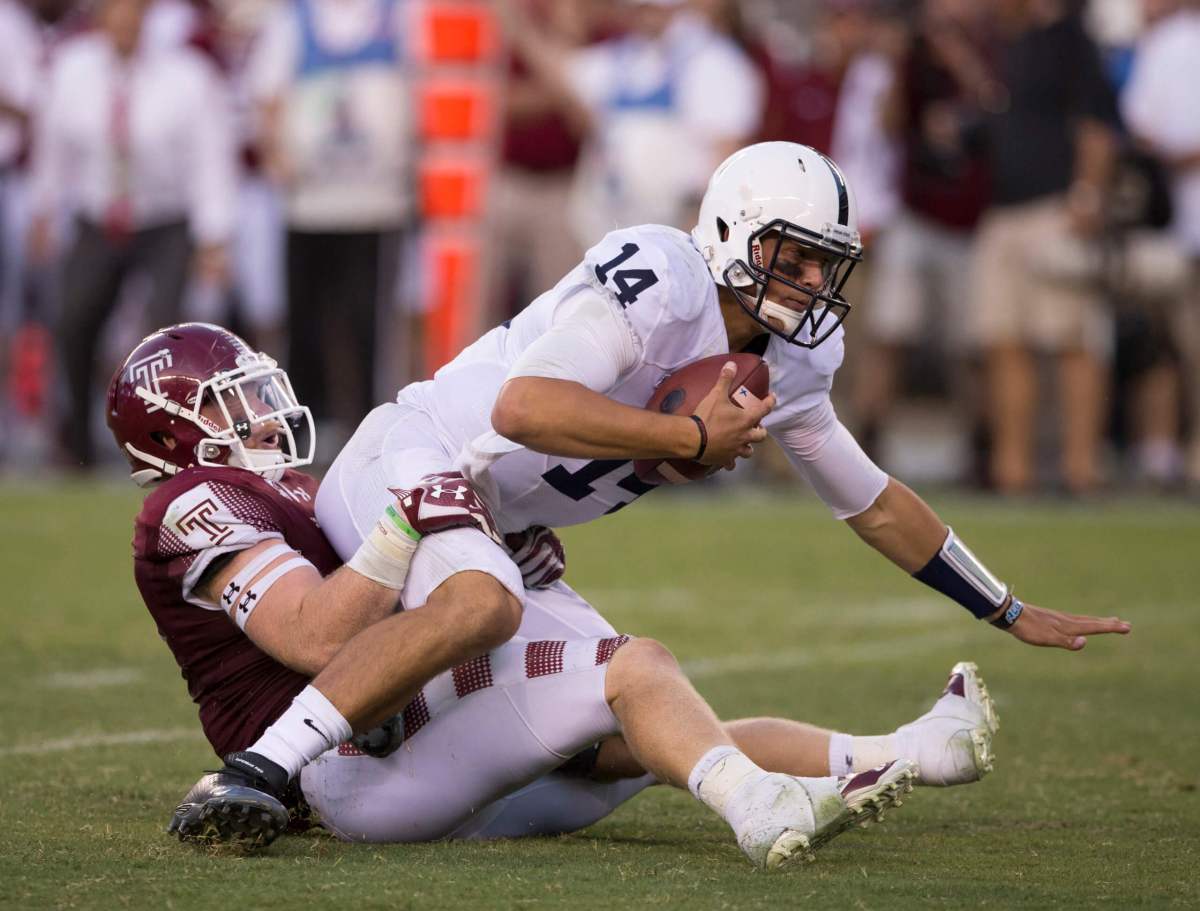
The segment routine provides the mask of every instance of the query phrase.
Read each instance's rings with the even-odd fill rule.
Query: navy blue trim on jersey
[[[848,226],[849,206],[849,197],[846,182],[837,165],[828,157],[821,155],[822,160],[826,163],[834,179],[838,195],[839,212],[838,217],[838,225]]]
[[[940,549],[923,568],[912,574],[914,578],[958,603],[969,611],[976,619],[984,619],[997,610],[997,605],[992,602],[965,579],[944,556]]]

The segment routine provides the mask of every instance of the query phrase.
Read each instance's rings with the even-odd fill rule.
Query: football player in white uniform
[[[345,559],[354,554],[392,496],[388,488],[407,487],[433,472],[462,471],[487,500],[501,533],[530,535],[527,568],[556,563],[551,536],[535,529],[582,523],[623,508],[653,488],[633,473],[632,459],[693,458],[709,465],[728,465],[770,432],[824,502],[866,542],[914,577],[1026,643],[1078,650],[1092,634],[1129,632],[1125,621],[1072,615],[1023,603],[965,545],[912,490],[875,467],[839,421],[830,400],[831,381],[843,357],[842,321],[850,307],[841,290],[861,251],[852,192],[836,165],[811,147],[771,141],[747,147],[727,159],[712,176],[692,235],[654,224],[613,231],[587,253],[582,263],[510,321],[486,334],[426,382],[411,385],[367,416],[332,466],[319,489],[316,512],[333,546]],[[468,596],[485,611],[516,603],[523,608],[519,635],[531,638],[613,634],[603,618],[552,572],[539,596],[531,597],[511,556],[478,531],[460,528],[429,539],[413,559],[412,574],[433,603],[446,580],[469,579]],[[735,351],[757,351],[770,365],[771,395],[743,410],[729,402],[730,368],[691,417],[654,413],[642,408],[663,377],[700,358]],[[949,750],[942,724],[926,723],[923,756],[945,756],[946,769],[922,762],[922,779],[947,783],[974,780],[987,767],[967,736]],[[894,758],[902,738],[853,738],[834,733],[828,740],[831,774]],[[986,740],[988,727],[981,704],[969,710],[975,742]]]
[[[368,415],[336,460],[318,493],[317,514],[337,551],[349,558],[391,496],[387,490],[436,471],[461,470],[486,497],[502,533],[583,523],[622,508],[653,489],[634,475],[631,460],[645,458],[693,458],[711,465],[727,465],[770,432],[831,511],[876,550],[917,578],[1029,644],[1080,649],[1089,635],[1129,631],[1124,621],[1074,616],[1020,602],[914,492],[873,465],[837,418],[829,398],[833,377],[843,358],[844,282],[861,255],[853,194],[835,163],[806,145],[769,141],[737,151],[713,174],[692,236],[665,226],[649,225],[613,231],[588,252],[580,265],[513,319],[483,336],[426,382],[412,384]],[[643,406],[663,377],[697,359],[729,351],[759,352],[770,366],[771,396],[744,411],[727,400],[728,375],[690,417],[649,412]],[[484,586],[522,601],[525,592],[511,560],[498,548],[488,554],[485,536],[466,529],[434,540],[449,574],[475,568],[491,579]],[[456,535],[481,545],[451,552]],[[525,614],[523,625],[542,622]]]

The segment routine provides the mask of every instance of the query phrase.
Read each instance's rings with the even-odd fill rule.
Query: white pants
[[[303,769],[300,782],[306,798],[330,830],[346,840],[381,842],[425,841],[449,837],[484,838],[569,831],[591,824],[651,782],[648,777],[609,786],[551,773],[571,757],[602,739],[620,733],[620,726],[604,698],[607,663],[625,638],[612,637],[569,640],[515,641],[431,680],[404,712],[405,743],[388,758],[374,759],[345,744],[323,755]]]
[[[438,586],[455,573],[472,569],[492,575],[521,600],[525,612],[516,638],[487,657],[491,686],[462,692],[483,676],[475,661],[433,679],[406,713],[406,743],[383,761],[355,754],[344,746],[329,752],[304,769],[301,780],[304,793],[328,827],[342,838],[371,841],[415,841],[445,838],[488,838],[572,831],[592,824],[654,781],[650,776],[606,785],[550,773],[581,750],[621,731],[604,698],[605,661],[598,659],[619,640],[611,624],[562,580],[545,589],[526,591],[510,555],[478,530],[458,529],[427,537],[416,550],[402,598],[407,609],[419,609]],[[316,500],[316,517],[342,559],[351,555],[394,497],[387,488],[411,486],[431,472],[453,470],[453,458],[444,451],[431,420],[418,409],[403,407],[403,420],[397,421],[397,405],[373,410],[325,475]],[[562,669],[529,677],[526,671],[560,648],[562,642]],[[408,734],[426,710],[428,721]]]

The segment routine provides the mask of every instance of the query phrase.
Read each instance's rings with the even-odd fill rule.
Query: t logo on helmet
[[[159,384],[159,375],[165,369],[171,367],[173,363],[170,349],[163,348],[129,365],[129,376],[135,387],[148,388],[158,396],[162,397],[162,391]],[[147,413],[159,410],[159,406],[146,400]]]

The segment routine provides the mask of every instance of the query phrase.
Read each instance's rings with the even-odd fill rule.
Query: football
[[[731,401],[740,406],[739,400],[749,396],[759,399],[765,398],[769,391],[769,368],[762,358],[754,354],[739,353],[715,355],[690,363],[664,379],[646,404],[645,408],[669,414],[690,415],[711,390],[724,364],[733,361],[737,368],[732,385]],[[656,484],[671,483],[678,484],[701,479],[715,472],[721,466],[709,466],[689,459],[643,459],[634,461],[634,470],[642,481]]]

